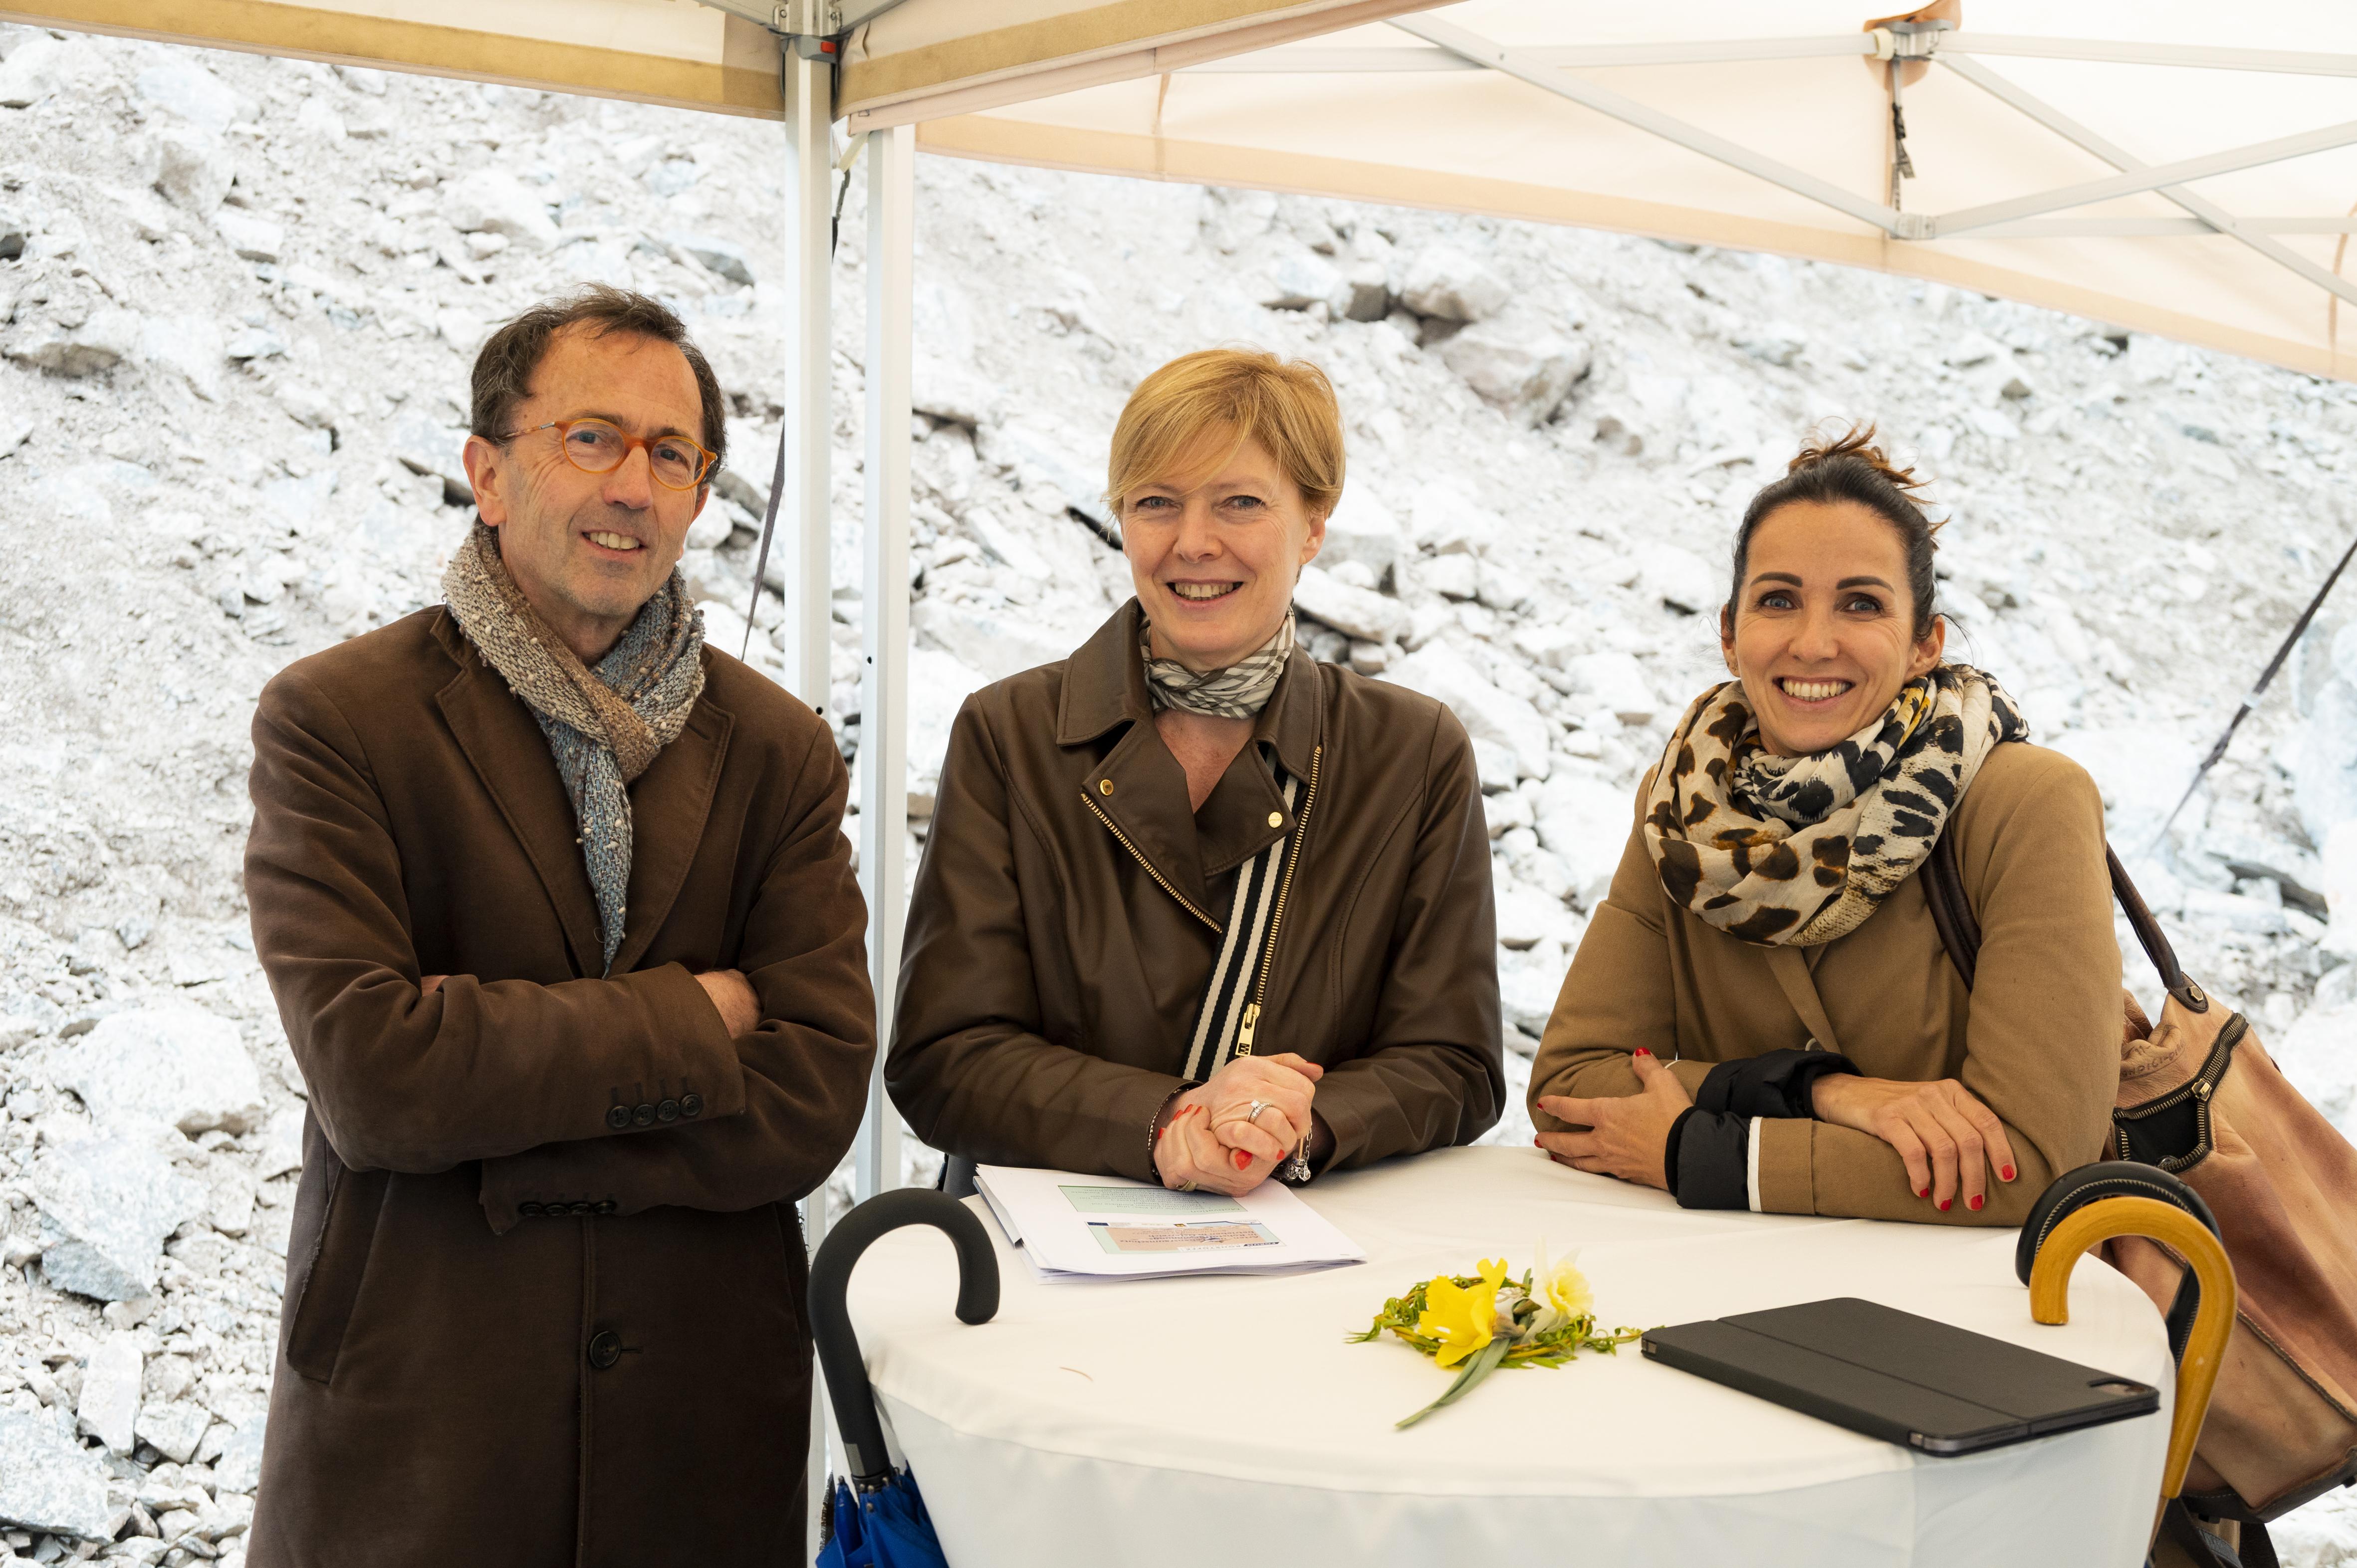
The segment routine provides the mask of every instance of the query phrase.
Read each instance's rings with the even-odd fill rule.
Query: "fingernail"
[[[2016,1178],[2016,1168],[2012,1165],[2008,1165],[2001,1168],[1999,1172],[2001,1179],[2009,1182]]]
[[[1984,1206],[1984,1197],[1979,1195],[1974,1195],[1968,1201],[1968,1208],[1975,1211],[1980,1210]]]
[[[1641,1056],[1650,1057],[1652,1054],[1648,1048],[1641,1047],[1636,1048],[1633,1054],[1637,1056]]]
[[[1237,1171],[1247,1169],[1251,1163],[1251,1155],[1245,1151],[1240,1149],[1232,1152],[1232,1164]]]
[[[1918,1197],[1928,1197],[1931,1190],[1927,1187],[1922,1189],[1918,1189],[1915,1194]]]
[[[1939,1200],[1937,1207],[1943,1212],[1947,1212],[1953,1208],[1953,1199]]]

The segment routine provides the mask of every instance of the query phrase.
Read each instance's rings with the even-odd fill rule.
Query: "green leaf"
[[[1405,1429],[1461,1397],[1500,1364],[1512,1345],[1512,1337],[1501,1335],[1470,1358],[1448,1390],[1424,1408],[1395,1423],[1395,1429]]]

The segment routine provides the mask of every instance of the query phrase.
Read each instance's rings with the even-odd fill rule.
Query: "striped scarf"
[[[585,863],[599,910],[604,963],[609,968],[623,938],[634,834],[628,788],[681,733],[704,685],[702,618],[676,570],[641,608],[630,628],[594,670],[587,668],[527,601],[501,560],[495,531],[479,521],[450,562],[443,584],[451,615],[479,654],[531,710],[542,729],[574,807]]]
[[[1150,695],[1157,709],[1173,708],[1221,717],[1248,719],[1256,715],[1265,704],[1295,647],[1295,618],[1290,608],[1269,641],[1232,665],[1200,672],[1175,660],[1157,659],[1152,652],[1149,623],[1140,618],[1140,650]]]

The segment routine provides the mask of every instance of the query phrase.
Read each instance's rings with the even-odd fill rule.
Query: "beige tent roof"
[[[782,116],[778,45],[766,24],[789,19],[831,33],[883,0],[0,0],[3,19],[773,118]],[[866,103],[932,103],[949,93],[962,109],[1152,72],[1409,10],[1430,0],[902,0],[877,20],[857,27],[838,91],[837,110]]]
[[[2356,261],[2345,254],[2357,193],[2357,5],[2269,0],[2231,6],[2181,0],[1964,0],[1963,27],[1932,37],[1886,38],[1883,48],[1935,49],[1900,88],[1912,177],[1892,208],[1889,73],[1856,0],[1690,0],[1673,12],[1611,0],[1471,0],[1224,61],[923,123],[919,145],[936,152],[1136,176],[1276,188],[1582,225],[1804,256],[1940,280],[2330,375],[2357,375]],[[918,116],[924,104],[854,109],[855,128]]]

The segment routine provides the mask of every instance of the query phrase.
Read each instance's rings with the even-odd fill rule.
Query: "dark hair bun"
[[[1822,434],[1813,435],[1788,465],[1788,476],[1813,467],[1849,457],[1883,477],[1895,489],[1908,492],[1920,491],[1929,481],[1918,478],[1913,468],[1899,468],[1875,442],[1878,433],[1876,424],[1854,424],[1835,438]]]

